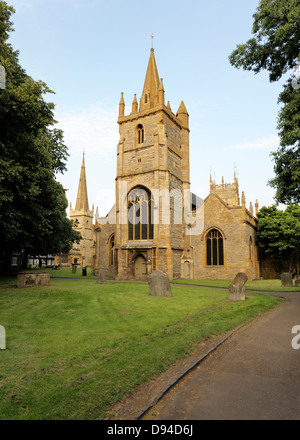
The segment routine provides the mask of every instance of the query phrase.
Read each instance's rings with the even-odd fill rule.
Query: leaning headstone
[[[106,284],[107,276],[107,269],[101,268],[99,268],[98,271],[97,284]]]
[[[154,296],[166,296],[170,297],[173,296],[172,293],[168,275],[163,272],[159,270],[155,270],[157,271],[152,272],[150,276],[148,278],[148,283],[150,290],[150,294]]]
[[[281,279],[282,287],[293,287],[293,278],[292,273],[282,273],[281,275]]]
[[[295,282],[295,287],[300,287],[300,279],[296,279]]]
[[[228,299],[231,300],[237,301],[241,301],[245,300],[245,285],[248,279],[247,274],[241,272],[237,274],[232,283],[229,287],[229,294]]]

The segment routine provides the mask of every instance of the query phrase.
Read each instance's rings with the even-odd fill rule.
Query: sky
[[[83,150],[85,157],[89,204],[99,208],[100,215],[105,216],[113,205],[115,197],[116,156],[119,134],[117,121],[120,96],[124,91],[125,113],[129,115],[134,94],[141,97],[151,46],[150,34],[154,34],[154,47],[159,76],[163,78],[166,102],[170,101],[172,111],[176,113],[182,99],[190,115],[190,175],[192,192],[204,199],[209,193],[210,172],[217,183],[224,181],[232,184],[235,168],[238,174],[240,191],[245,191],[247,207],[257,199],[260,206],[273,204],[275,191],[268,185],[268,180],[274,177],[271,153],[277,150],[279,143],[276,129],[279,107],[277,100],[285,79],[270,84],[267,72],[257,74],[232,67],[227,59],[237,44],[245,43],[252,35],[253,15],[260,0],[215,0],[210,2],[202,0],[105,0],[6,0],[17,10],[12,19],[15,30],[8,40],[19,53],[20,64],[32,78],[46,82],[55,93],[44,98],[54,103],[57,128],[63,129],[65,143],[69,149],[67,172],[56,176],[66,189],[67,199],[75,207]]]

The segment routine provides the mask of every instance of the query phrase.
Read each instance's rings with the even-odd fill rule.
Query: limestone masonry
[[[238,272],[244,272],[250,280],[261,276],[256,238],[258,202],[247,210],[244,192],[240,197],[238,180],[235,173],[231,184],[223,182],[217,185],[210,177],[210,193],[204,201],[190,192],[189,116],[183,100],[175,114],[171,109],[170,102],[166,104],[163,80],[159,77],[153,49],[151,49],[142,95],[138,102],[135,94],[130,114],[126,114],[123,92],[120,99],[118,120],[120,137],[117,148],[116,203],[105,218],[99,218],[98,211],[93,225],[94,207],[89,210],[84,157],[82,165],[75,211],[70,205],[70,215],[76,229],[81,232],[83,238],[80,245],[75,244],[69,255],[59,257],[61,264],[91,266],[96,273],[98,268],[107,269],[109,275],[120,280],[145,280],[154,271],[159,270],[167,274],[169,278],[222,279],[233,279]]]

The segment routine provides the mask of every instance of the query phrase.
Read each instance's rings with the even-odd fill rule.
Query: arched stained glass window
[[[207,253],[207,265],[224,265],[224,256],[223,237],[221,233],[217,230],[213,229],[208,232],[206,239]]]
[[[154,213],[154,203],[152,198],[150,192],[143,188],[135,188],[129,193],[128,198],[128,239],[137,241],[142,240],[152,240],[153,238],[154,227],[153,223]]]

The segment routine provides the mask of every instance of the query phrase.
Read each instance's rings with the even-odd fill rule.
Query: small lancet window
[[[149,95],[145,94],[145,104],[147,104],[148,100],[148,96]]]
[[[142,125],[140,123],[137,128],[138,144],[144,143],[144,129]]]

